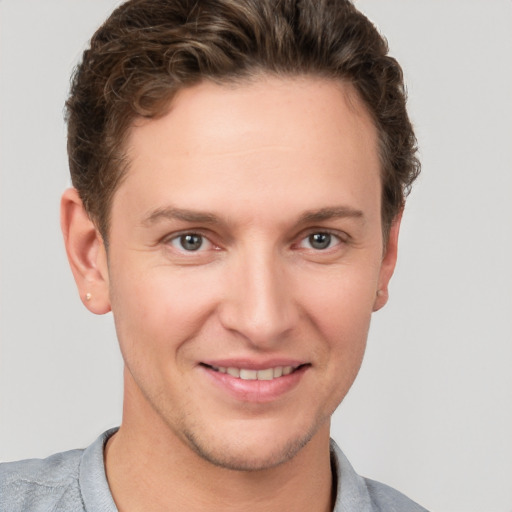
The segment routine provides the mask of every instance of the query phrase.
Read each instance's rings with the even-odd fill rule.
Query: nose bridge
[[[261,348],[272,347],[275,342],[283,338],[291,329],[296,319],[293,303],[293,296],[281,257],[270,247],[266,247],[260,244],[252,244],[239,252],[236,263],[232,268],[227,300],[224,306],[224,312],[223,319],[225,327],[238,332],[252,344]]]

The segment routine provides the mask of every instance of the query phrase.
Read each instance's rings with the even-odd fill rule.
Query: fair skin
[[[207,82],[178,92],[167,115],[155,120],[136,120],[127,141],[128,173],[113,198],[108,252],[73,188],[62,199],[62,223],[68,256],[83,301],[92,312],[100,314],[112,310],[125,366],[123,424],[108,443],[105,456],[108,481],[119,511],[155,510],[263,511],[276,510],[328,512],[333,506],[329,452],[330,416],[346,394],[360,368],[372,312],[386,304],[388,283],[395,265],[399,220],[394,221],[386,245],[382,237],[379,165],[376,129],[356,93],[347,85],[313,77],[281,78],[261,76],[244,85],[222,86]]]

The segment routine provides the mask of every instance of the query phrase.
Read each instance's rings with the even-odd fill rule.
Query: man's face
[[[313,436],[328,436],[330,416],[347,392],[360,367],[378,288],[386,285],[391,272],[383,261],[379,167],[375,128],[354,92],[338,83],[312,78],[281,79],[261,77],[250,84],[233,87],[205,83],[179,92],[169,113],[160,119],[137,121],[128,138],[127,155],[131,163],[112,203],[108,279],[112,309],[126,367],[125,414],[149,431],[161,424],[160,431],[175,437],[207,460],[234,469],[266,468],[291,458]],[[142,402],[150,412],[139,415]]]

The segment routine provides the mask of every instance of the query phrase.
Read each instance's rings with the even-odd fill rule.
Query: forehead
[[[241,128],[247,133],[262,138],[267,134],[269,139],[274,140],[273,128],[279,129],[280,122],[289,124],[287,131],[279,133],[279,142],[297,141],[302,134],[300,128],[306,125],[314,129],[309,131],[308,140],[321,137],[334,138],[342,144],[355,130],[362,143],[373,143],[375,128],[367,109],[352,85],[341,81],[309,76],[281,77],[262,75],[233,83],[221,84],[205,81],[197,85],[178,90],[171,102],[167,114],[156,119],[135,119],[129,134],[129,144],[145,143],[145,137],[140,135],[141,127],[150,139],[165,126],[170,129],[166,135],[174,134],[181,147],[185,138],[198,145],[193,148],[200,151],[207,148],[210,142],[217,147],[224,137],[231,144],[236,137],[240,150],[251,145],[251,139],[242,137]],[[178,129],[173,134],[171,124]],[[290,129],[294,123],[297,130]]]
[[[334,187],[344,201],[350,201],[350,195],[369,195],[372,200],[379,201],[378,194],[369,194],[380,181],[376,130],[370,116],[351,85],[329,80],[309,77],[281,78],[264,76],[243,84],[223,85],[207,82],[179,91],[174,98],[166,115],[153,120],[137,120],[131,128],[127,142],[128,172],[116,196],[131,196],[129,201],[147,202],[143,207],[153,209],[170,201],[169,196],[178,190],[188,197],[186,207],[203,208],[203,203],[211,202],[206,206],[226,208],[226,194],[232,194],[232,201],[241,196],[258,207],[261,194],[272,193],[276,201],[288,199],[291,189],[304,204],[304,209],[316,208],[315,197],[321,196],[324,203],[330,201],[325,190]],[[333,189],[332,202],[339,202]]]

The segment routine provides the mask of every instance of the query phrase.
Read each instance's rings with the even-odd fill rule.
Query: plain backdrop
[[[388,38],[392,54],[403,64],[409,92],[409,108],[420,142],[423,173],[409,201],[404,218],[399,259],[388,306],[374,316],[365,362],[355,385],[333,418],[333,434],[359,473],[394,486],[433,511],[489,512],[512,511],[512,418],[511,265],[512,29],[512,2],[508,0],[359,0],[357,4]],[[63,108],[71,72],[92,33],[117,2],[110,0],[0,0],[0,460],[47,456],[52,452],[89,445],[103,429],[119,424],[122,398],[122,367],[111,316],[94,317],[81,305],[66,261],[59,228],[58,209],[60,194],[68,184]]]

